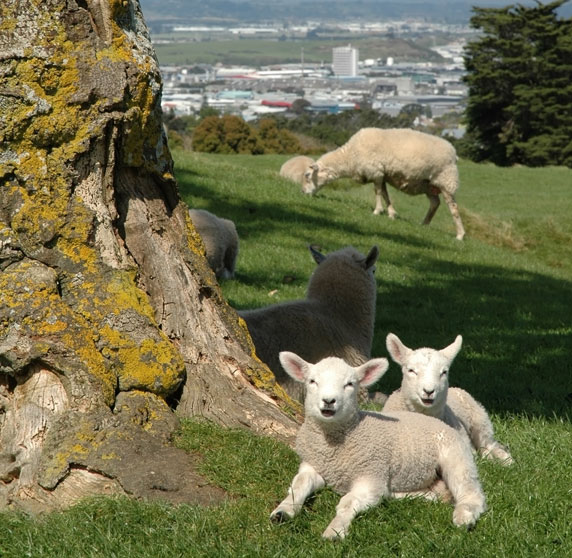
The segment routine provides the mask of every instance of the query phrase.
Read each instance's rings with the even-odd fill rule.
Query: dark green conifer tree
[[[478,160],[489,160],[502,165],[518,163],[534,166],[551,164],[572,166],[572,20],[559,18],[556,10],[569,0],[556,0],[547,5],[537,1],[535,6],[510,5],[503,8],[474,8],[471,26],[484,32],[480,38],[466,46],[465,63],[468,73],[465,79],[469,86],[469,96],[466,114],[469,140],[472,146],[469,155]]]

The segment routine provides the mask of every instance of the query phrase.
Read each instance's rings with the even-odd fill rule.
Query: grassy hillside
[[[332,47],[348,45],[347,37],[339,40],[310,40],[282,41],[258,39],[216,40],[190,42],[180,42],[169,44],[156,44],[155,49],[159,62],[163,65],[188,65],[201,63],[212,64],[216,63],[259,66],[283,63],[300,63],[302,48],[305,62],[330,64],[332,60]],[[441,56],[432,50],[416,45],[413,41],[397,38],[390,39],[382,38],[351,39],[352,46],[360,49],[360,59],[393,57],[396,62],[407,61],[442,61]],[[164,38],[161,34],[154,39]],[[178,34],[179,41],[183,34]]]
[[[319,536],[333,516],[338,497],[329,490],[322,491],[293,522],[272,526],[268,514],[285,494],[298,462],[294,453],[280,443],[187,420],[178,440],[181,447],[204,454],[203,472],[230,492],[228,504],[209,510],[107,499],[91,500],[63,513],[32,519],[12,513],[1,514],[0,557],[71,557],[288,556],[345,557],[394,556],[413,557],[564,557],[572,555],[571,501],[572,457],[571,405],[572,401],[572,170],[560,168],[533,169],[521,168],[502,169],[460,161],[461,185],[458,198],[467,231],[466,241],[456,242],[452,220],[444,203],[430,227],[419,226],[429,203],[422,197],[411,198],[389,189],[400,217],[395,221],[372,215],[373,188],[343,182],[311,198],[301,195],[298,186],[277,177],[284,156],[221,156],[175,152],[176,171],[182,194],[189,206],[205,208],[235,221],[241,240],[236,280],[223,282],[223,293],[235,308],[253,307],[304,296],[307,281],[315,266],[306,249],[309,243],[319,244],[325,253],[350,243],[365,253],[374,243],[381,249],[376,272],[378,290],[374,356],[386,356],[385,335],[393,330],[410,346],[446,346],[461,332],[465,343],[451,370],[451,383],[468,389],[491,411],[498,438],[509,446],[517,464],[510,468],[477,460],[489,508],[471,533],[453,527],[451,505],[391,500],[355,519],[349,537],[342,543],[323,542]],[[401,375],[393,363],[379,387],[387,392],[396,387]]]

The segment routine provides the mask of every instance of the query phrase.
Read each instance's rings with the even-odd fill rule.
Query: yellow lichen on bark
[[[8,284],[1,297],[9,304],[18,306],[18,320],[5,320],[6,332],[23,327],[34,340],[34,358],[46,358],[66,344],[73,361],[102,382],[106,402],[111,405],[116,389],[143,389],[165,396],[180,384],[185,372],[183,359],[170,341],[159,329],[148,296],[137,285],[135,272],[129,269],[113,270],[106,267],[94,239],[99,217],[74,193],[79,180],[76,164],[99,140],[110,122],[120,128],[121,148],[118,152],[125,163],[133,167],[157,164],[155,160],[148,161],[144,153],[161,145],[161,125],[156,121],[159,86],[157,67],[153,73],[153,59],[140,51],[136,54],[128,31],[119,23],[129,16],[130,3],[117,0],[74,10],[74,25],[55,14],[66,9],[65,4],[54,3],[48,8],[40,2],[34,8],[39,29],[36,42],[25,49],[26,55],[15,59],[4,76],[6,89],[15,92],[2,126],[2,138],[15,154],[0,163],[0,176],[8,177],[3,194],[14,199],[10,224],[18,245],[28,256],[43,262],[55,270],[61,291],[41,289],[31,293],[16,283]],[[9,271],[1,276],[9,283],[14,277]],[[86,12],[92,8],[103,10],[100,14]],[[114,86],[106,96],[108,84]],[[128,75],[134,76],[128,86]],[[101,39],[108,44],[102,48]]]

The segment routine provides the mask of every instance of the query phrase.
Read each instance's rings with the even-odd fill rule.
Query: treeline
[[[264,118],[252,124],[248,124],[239,116],[227,114],[221,116],[215,109],[203,108],[197,116],[188,116],[176,117],[172,113],[164,115],[164,123],[167,128],[170,146],[210,153],[238,153],[255,155],[273,153],[299,153],[304,150],[297,137],[286,129],[279,127],[277,121],[271,118]]]
[[[236,115],[221,115],[216,111],[205,106],[197,116],[176,117],[171,113],[165,115],[165,124],[168,130],[170,145],[202,152],[215,153],[240,153],[259,154],[278,153],[317,154],[342,145],[357,131],[365,127],[392,128],[412,128],[417,118],[422,115],[429,116],[426,109],[420,105],[412,104],[404,107],[396,118],[369,108],[345,111],[337,114],[314,113],[301,111],[297,114],[293,113],[263,118],[252,123],[247,123]],[[460,116],[452,114],[442,119],[437,119],[431,128],[423,127],[424,131],[440,134],[449,119],[457,122]]]

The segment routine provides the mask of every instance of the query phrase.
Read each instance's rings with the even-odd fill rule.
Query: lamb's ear
[[[370,268],[374,265],[377,260],[379,254],[379,250],[377,246],[375,245],[374,245],[366,257],[365,262],[365,269],[369,269]]]
[[[403,365],[408,355],[411,351],[411,349],[405,346],[397,336],[393,333],[389,333],[386,338],[386,346],[389,353],[394,361],[399,364]]]
[[[309,368],[309,364],[293,352],[283,351],[279,353],[279,359],[284,369],[290,377],[299,382],[304,382],[306,374]]]
[[[387,358],[376,358],[367,362],[356,369],[357,376],[362,386],[368,386],[373,384],[382,377],[387,370],[389,365]]]
[[[321,253],[311,245],[310,244],[309,249],[313,258],[318,265],[323,262],[326,258],[326,256]]]
[[[450,345],[439,351],[442,354],[450,361],[454,360],[461,348],[462,344],[462,336],[457,334],[455,341]]]

